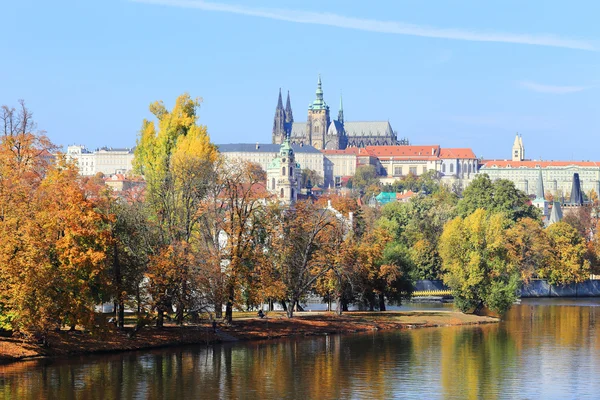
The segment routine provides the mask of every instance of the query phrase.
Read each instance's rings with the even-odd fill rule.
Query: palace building
[[[478,173],[486,173],[492,180],[501,179],[507,179],[513,181],[516,187],[529,195],[536,194],[537,183],[541,176],[544,182],[544,188],[546,192],[552,194],[555,198],[570,197],[573,185],[572,180],[575,173],[579,177],[581,190],[588,195],[592,189],[598,194],[600,190],[600,162],[588,161],[554,161],[528,160],[524,158],[525,152],[521,136],[517,134],[513,145],[511,159],[499,160],[485,160]]]

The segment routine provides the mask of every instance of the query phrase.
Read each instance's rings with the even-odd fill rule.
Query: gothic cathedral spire
[[[338,120],[342,125],[344,122],[344,118],[343,107],[342,96],[340,93],[340,102],[338,114]]]
[[[275,113],[274,120],[272,135],[272,143],[277,144],[281,144],[286,136],[285,122],[286,118],[281,95],[281,88],[279,92],[278,102]]]
[[[291,104],[289,91],[288,90],[287,97],[285,111],[285,127],[286,135],[287,137],[291,137],[293,122],[294,122],[292,109]]]

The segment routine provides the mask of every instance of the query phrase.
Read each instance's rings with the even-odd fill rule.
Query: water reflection
[[[202,346],[113,355],[91,356],[62,360],[27,362],[0,366],[0,398],[58,398],[103,399],[140,398],[144,399],[191,398],[219,399],[226,398],[308,398],[312,399],[345,398],[525,398],[593,398],[600,390],[594,373],[600,366],[600,339],[596,327],[600,302],[592,301],[582,307],[573,302],[533,301],[515,307],[502,324],[471,327],[457,327],[308,338],[207,347]]]

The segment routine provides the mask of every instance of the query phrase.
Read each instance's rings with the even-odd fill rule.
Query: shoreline
[[[501,320],[493,317],[469,315],[454,311],[398,311],[370,312],[359,311],[344,313],[341,317],[329,312],[299,312],[290,320],[283,313],[270,312],[265,319],[254,318],[235,318],[230,326],[219,322],[217,332],[213,332],[210,322],[185,326],[167,325],[161,329],[153,327],[145,327],[133,338],[127,337],[132,327],[128,327],[123,331],[112,331],[94,335],[80,331],[70,331],[52,332],[48,337],[49,348],[18,338],[8,338],[0,337],[0,365],[24,361],[107,353],[114,353],[198,344],[211,345],[226,342],[279,339],[289,337],[330,335],[385,330],[399,330],[438,327],[479,325],[497,323]]]

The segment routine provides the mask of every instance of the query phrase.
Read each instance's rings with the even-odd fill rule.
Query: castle
[[[324,100],[321,78],[319,75],[315,100],[308,105],[307,122],[294,122],[289,92],[287,96],[286,106],[284,108],[280,89],[273,125],[272,144],[282,144],[288,136],[293,144],[310,145],[320,150],[342,150],[348,147],[358,147],[408,144],[407,139],[397,140],[397,136],[388,121],[353,122],[345,121],[341,96],[337,120],[332,120],[330,116],[330,108]]]

